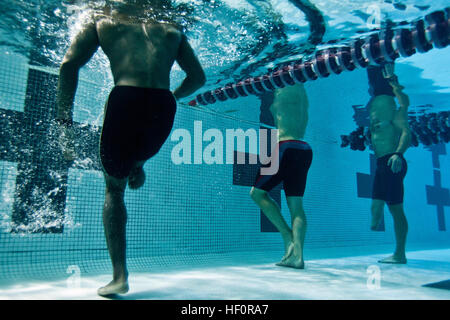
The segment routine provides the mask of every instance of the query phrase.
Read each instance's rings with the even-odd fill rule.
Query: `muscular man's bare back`
[[[96,17],[95,28],[98,36],[99,44],[109,59],[111,64],[111,68],[116,85],[125,85],[168,89],[170,85],[169,76],[172,66],[177,57],[179,47],[183,38],[183,34],[176,28],[172,25],[154,22],[145,22],[133,20],[123,15],[115,14]]]
[[[282,89],[276,89],[274,97],[274,101],[270,109],[274,118],[275,124],[278,130],[278,141],[291,140],[299,140],[303,139],[306,129],[308,121],[308,100],[303,84],[296,84],[298,85],[286,87]]]

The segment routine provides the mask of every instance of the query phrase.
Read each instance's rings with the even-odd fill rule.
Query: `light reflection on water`
[[[268,1],[248,0],[244,1],[228,0],[199,0],[193,1],[179,0],[174,2],[170,17],[185,29],[193,46],[208,74],[208,85],[248,76],[248,72],[264,71],[269,67],[287,60],[297,59],[302,56],[302,47],[306,41],[310,32],[309,23],[304,14],[295,4],[302,1],[296,0],[276,0]],[[11,1],[11,5],[0,8],[0,45],[5,45],[29,57],[40,55],[38,62],[58,66],[70,41],[91,15],[93,10],[85,1],[45,1],[39,0],[29,1],[17,0]],[[373,1],[364,0],[350,1],[311,1],[322,14],[326,22],[327,30],[322,40],[324,44],[330,41],[350,38],[358,34],[370,31],[371,6],[379,8],[381,21],[391,20],[394,24],[413,20],[435,10],[444,8],[449,2],[439,0],[425,6],[422,2],[405,0]],[[111,80],[108,74],[98,74],[98,70],[107,70],[108,63],[106,57],[101,53],[96,55],[86,68],[91,73],[96,72],[99,79]],[[102,6],[104,1],[89,1]]]

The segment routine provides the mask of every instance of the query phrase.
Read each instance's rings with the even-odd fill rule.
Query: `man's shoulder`
[[[111,17],[105,14],[98,13],[94,15],[92,15],[90,20],[93,25],[95,25],[95,27],[97,30],[97,32],[99,28],[106,23],[107,24],[112,22]]]
[[[184,34],[183,33],[177,26],[171,24],[165,23],[149,23],[151,24],[147,24],[149,30],[153,30],[152,32],[159,37],[163,37],[164,38],[172,43],[179,43],[182,39]]]
[[[166,32],[167,33],[175,34],[180,36],[184,34],[183,33],[180,27],[174,24],[163,22],[165,23],[148,23],[149,26],[160,28]]]

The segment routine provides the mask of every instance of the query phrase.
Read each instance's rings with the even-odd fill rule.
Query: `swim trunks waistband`
[[[307,142],[299,140],[282,140],[284,141],[279,141],[278,144],[279,148],[283,147],[284,148],[292,147],[293,148],[298,149],[302,149],[306,150],[311,149],[310,145]]]
[[[383,162],[390,158],[392,156],[396,154],[397,155],[404,159],[403,155],[401,153],[397,153],[393,152],[395,153],[389,153],[385,155],[378,158],[377,157],[377,162]]]
[[[280,144],[287,142],[292,142],[297,143],[308,144],[304,141],[300,140],[282,140],[284,141],[279,141],[279,145]]]
[[[163,92],[172,93],[169,89],[161,88],[142,87],[137,86],[123,85],[117,85],[113,87],[113,90],[117,88],[132,88],[133,90],[137,90],[153,92]]]

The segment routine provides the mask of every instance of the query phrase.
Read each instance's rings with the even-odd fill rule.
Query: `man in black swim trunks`
[[[410,145],[411,137],[408,121],[408,115],[409,97],[402,91],[404,87],[400,85],[394,73],[394,64],[387,64],[382,67],[378,66],[371,66],[367,69],[372,98],[369,103],[371,141],[377,160],[377,167],[373,185],[372,204],[372,218],[371,229],[376,231],[382,217],[386,203],[393,217],[397,246],[393,255],[378,262],[382,263],[406,264],[405,248],[408,226],[403,207],[403,197],[404,191],[403,182],[407,169],[407,165],[403,155]],[[399,106],[398,110],[394,98],[398,98]]]
[[[285,248],[285,255],[277,265],[287,267],[304,269],[303,249],[306,230],[306,218],[302,201],[306,184],[307,174],[312,161],[312,150],[306,142],[302,141],[305,133],[308,121],[308,100],[303,84],[298,84],[281,89],[277,89],[274,94],[274,100],[270,108],[278,131],[278,143],[274,152],[278,159],[279,169],[274,175],[264,175],[261,168],[256,178],[254,186],[251,190],[251,197],[282,235]],[[280,208],[274,200],[269,196],[268,192],[282,181],[291,217],[292,230],[288,225],[281,214]]]
[[[98,290],[98,294],[102,296],[128,292],[128,273],[126,265],[126,225],[127,215],[124,200],[124,194],[127,183],[132,190],[142,186],[145,180],[143,166],[146,161],[157,153],[170,133],[176,109],[176,99],[191,95],[205,83],[205,75],[200,64],[187,40],[186,36],[173,25],[158,22],[158,17],[145,14],[150,12],[157,16],[164,8],[168,1],[143,1],[139,0],[119,1],[110,1],[92,19],[74,39],[61,65],[57,100],[58,104],[57,121],[61,124],[62,136],[67,136],[72,122],[73,104],[80,67],[84,66],[100,47],[109,59],[115,85],[107,101],[100,144],[100,156],[104,171],[106,190],[103,218],[106,240],[113,267],[113,281]],[[183,82],[172,94],[169,90],[169,75],[175,60],[187,74]],[[71,156],[68,139],[63,138],[66,158]]]

